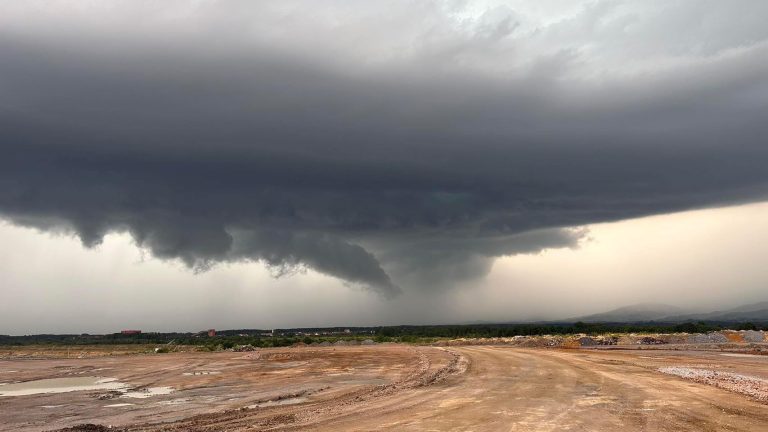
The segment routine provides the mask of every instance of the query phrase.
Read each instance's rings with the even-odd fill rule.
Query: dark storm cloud
[[[499,6],[469,17],[457,6],[399,4],[385,12],[372,5],[216,2],[187,7],[173,3],[152,12],[146,3],[114,3],[115,9],[60,7],[33,13],[32,7],[6,5],[0,39],[0,212],[18,224],[75,231],[86,245],[95,245],[110,231],[125,231],[157,257],[181,260],[201,270],[220,261],[259,260],[279,270],[303,265],[390,296],[402,282],[427,281],[426,285],[483,275],[493,257],[577,245],[584,232],[566,227],[762,198],[767,193],[768,32],[756,17],[767,12],[763,2],[746,3],[738,13],[713,4],[698,9],[688,2],[649,4],[639,10],[600,2],[587,4],[572,17],[547,26],[527,20],[524,13]],[[693,36],[681,37],[678,25],[686,25]]]

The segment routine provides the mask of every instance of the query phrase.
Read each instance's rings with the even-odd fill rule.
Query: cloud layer
[[[768,29],[760,19],[768,14],[766,2],[743,2],[737,10],[719,2],[543,2],[534,8],[516,4],[445,2],[377,4],[349,2],[127,2],[112,1],[93,4],[86,2],[7,2],[0,9],[0,214],[21,225],[76,232],[85,245],[95,245],[110,231],[124,231],[159,258],[180,259],[199,270],[221,261],[257,260],[283,272],[303,265],[391,296],[404,284],[428,288],[484,274],[494,257],[557,247],[575,247],[585,232],[567,227],[727,203],[764,199],[768,190],[768,122]]]

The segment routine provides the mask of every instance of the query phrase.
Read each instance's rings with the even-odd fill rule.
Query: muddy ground
[[[47,358],[38,351],[33,359],[16,357],[0,360],[0,393],[20,382],[56,378],[95,377],[125,384],[120,390],[83,390],[64,393],[0,396],[0,431],[49,431],[85,424],[113,426],[113,430],[150,431],[256,431],[260,430],[365,431],[596,431],[600,430],[645,431],[747,431],[768,430],[768,405],[760,393],[768,390],[768,357],[715,351],[661,350],[532,349],[498,346],[421,347],[389,344],[372,346],[266,349],[250,352],[143,354],[73,358]],[[97,425],[79,430],[101,430]],[[155,393],[146,389],[170,389]]]

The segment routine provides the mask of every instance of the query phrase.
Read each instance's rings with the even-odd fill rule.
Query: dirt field
[[[761,395],[768,390],[768,357],[710,351],[551,349],[529,349],[498,346],[418,347],[399,345],[341,347],[267,349],[251,352],[145,354],[75,358],[12,358],[0,361],[0,396],[0,416],[0,431],[47,431],[88,423],[135,431],[250,431],[265,430],[360,431],[599,431],[768,431],[768,405]],[[105,388],[58,393],[17,395],[28,391],[28,380],[63,379],[67,382],[101,379],[97,385]],[[78,430],[100,430],[94,427]]]

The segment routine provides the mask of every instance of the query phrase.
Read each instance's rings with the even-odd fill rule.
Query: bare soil
[[[174,392],[138,398],[102,391],[76,391],[65,393],[0,397],[0,431],[116,431],[258,431],[262,430],[321,431],[601,431],[747,431],[768,430],[768,405],[751,393],[709,382],[661,372],[667,368],[715,372],[714,376],[748,376],[752,386],[768,381],[768,356],[687,350],[636,350],[560,349],[484,346],[420,347],[391,344],[368,346],[307,347],[259,350],[255,352],[144,354],[71,358],[18,357],[0,360],[0,383],[78,376],[101,376],[129,384],[133,390],[171,386]]]

